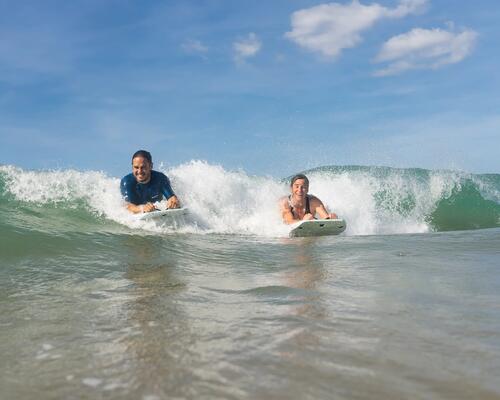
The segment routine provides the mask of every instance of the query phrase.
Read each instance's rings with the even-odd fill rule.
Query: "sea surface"
[[[124,211],[119,192],[119,179],[98,171],[34,171],[6,165],[0,167],[0,399],[500,399],[500,175],[447,171],[354,166],[327,166],[306,172],[311,180],[310,192],[321,198],[329,208],[347,221],[347,230],[340,236],[291,239],[280,219],[276,201],[289,190],[285,178],[253,176],[196,160],[167,170],[175,191],[191,213],[185,223],[174,227],[138,220]]]

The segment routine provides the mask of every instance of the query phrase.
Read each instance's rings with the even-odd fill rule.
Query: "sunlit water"
[[[333,237],[306,239],[264,239],[228,236],[173,235],[169,237],[134,235],[76,235],[64,238],[51,255],[9,259],[1,268],[1,398],[119,398],[142,399],[185,398],[361,398],[463,399],[500,397],[498,373],[500,366],[500,229],[466,232],[387,236]]]

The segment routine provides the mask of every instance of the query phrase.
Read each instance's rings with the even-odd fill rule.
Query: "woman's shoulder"
[[[290,205],[290,201],[288,200],[290,200],[289,196],[282,196],[279,200],[279,204],[283,206],[288,206]]]
[[[322,202],[317,196],[310,194],[308,194],[308,196],[310,203],[317,205],[323,204],[322,203]]]

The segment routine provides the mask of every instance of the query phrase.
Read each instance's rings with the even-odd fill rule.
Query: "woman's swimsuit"
[[[310,204],[309,195],[306,195],[306,202],[305,211],[304,215],[309,213],[310,215],[311,213],[310,208]],[[289,203],[291,210],[292,214],[295,215],[294,212],[294,208],[291,201],[291,194],[289,197],[288,195]]]

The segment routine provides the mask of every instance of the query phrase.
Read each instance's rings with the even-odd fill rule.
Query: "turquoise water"
[[[99,172],[63,171],[28,171],[8,166],[0,167],[0,337],[2,398],[109,398],[113,399],[214,398],[370,399],[375,398],[448,399],[499,398],[500,336],[500,273],[499,176],[446,171],[407,170],[361,167],[326,167],[310,172],[311,190],[348,221],[348,231],[339,237],[288,239],[275,208],[265,207],[287,191],[283,181],[226,171],[219,167],[195,162],[167,171],[180,197],[193,212],[193,220],[179,230],[137,222],[121,211],[116,179]]]

